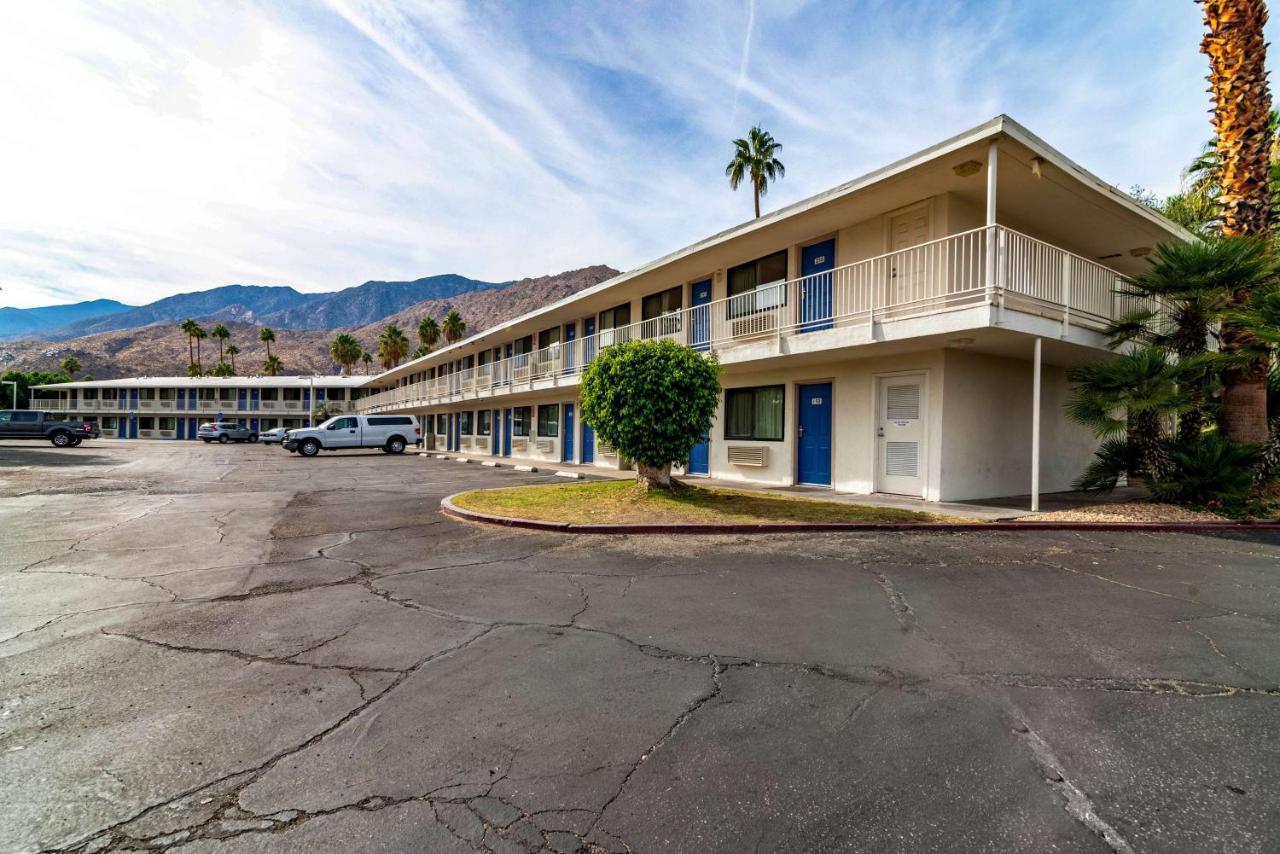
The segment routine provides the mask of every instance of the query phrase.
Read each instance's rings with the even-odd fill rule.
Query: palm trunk
[[[189,365],[194,363],[193,337],[189,335],[188,337],[189,353]]]
[[[759,182],[753,179],[754,201],[755,217],[760,218],[760,195]]]
[[[198,369],[202,370],[201,343],[199,337],[196,340],[196,362]]]
[[[1264,29],[1268,15],[1263,0],[1202,0],[1207,33],[1200,47],[1210,60],[1209,84],[1214,101],[1213,121],[1218,156],[1221,165],[1220,198],[1224,236],[1261,235],[1269,232],[1271,214],[1268,119],[1271,105],[1265,68],[1266,48]],[[1221,415],[1225,435],[1231,440],[1262,445],[1268,438],[1266,399],[1269,361],[1261,356],[1254,365],[1225,373]],[[1247,349],[1252,342],[1248,330],[1234,324],[1223,324],[1221,341],[1224,353]],[[1250,293],[1241,290],[1232,296],[1236,304],[1247,302]]]

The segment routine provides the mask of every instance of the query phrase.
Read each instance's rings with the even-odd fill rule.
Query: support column
[[[997,272],[997,236],[995,228],[997,214],[998,138],[991,141],[988,148],[985,225],[986,233],[985,285],[991,294],[995,295]],[[999,319],[1003,320],[1003,293],[999,297],[1000,315]]]
[[[1034,344],[1033,373],[1031,460],[1031,492],[1030,511],[1039,512],[1040,472],[1040,443],[1041,395],[1042,338],[1036,337]]]

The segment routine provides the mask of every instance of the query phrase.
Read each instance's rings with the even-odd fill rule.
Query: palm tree
[[[189,348],[189,366],[196,363],[193,345],[196,330],[200,327],[193,319],[187,318],[180,325],[180,329],[187,335]]]
[[[1173,241],[1157,245],[1146,272],[1125,282],[1118,292],[1149,301],[1153,307],[1136,310],[1114,322],[1108,330],[1113,346],[1138,340],[1168,350],[1184,362],[1204,356],[1216,327],[1231,306],[1232,295],[1240,290],[1259,291],[1276,282],[1280,267],[1264,239],[1247,237],[1227,238],[1210,235],[1201,240],[1189,242]],[[1201,359],[1202,372],[1197,376],[1188,367],[1182,371],[1189,405],[1180,417],[1179,438],[1183,443],[1197,442],[1205,425],[1204,408],[1217,376],[1206,359]]]
[[[218,323],[211,330],[210,335],[218,340],[219,344],[219,363],[225,362],[224,353],[224,343],[230,338],[231,334],[225,325]]]
[[[409,341],[396,324],[389,324],[378,337],[378,355],[380,363],[384,369],[390,369],[398,365],[409,350]]]
[[[72,377],[81,370],[81,363],[73,356],[68,356],[61,362],[60,366],[65,373]]]
[[[754,193],[755,217],[760,217],[760,198],[767,193],[769,183],[785,175],[785,167],[776,156],[783,146],[776,142],[769,133],[758,126],[751,127],[746,139],[734,139],[734,155],[724,171],[735,191],[744,180],[750,179]]]
[[[453,343],[461,339],[466,332],[467,326],[459,312],[455,309],[451,309],[446,315],[440,329],[448,343]]]
[[[370,367],[373,361],[373,356],[369,351],[365,350],[361,352],[361,361],[364,366],[366,375],[368,375],[370,371]]]
[[[441,335],[441,329],[439,324],[434,317],[428,316],[421,321],[418,327],[417,333],[420,341],[424,345],[428,352],[435,347]]]
[[[359,360],[363,351],[357,340],[351,335],[347,333],[339,333],[331,344],[329,350],[330,354],[334,361],[341,365],[343,374],[349,374],[351,366]]]
[[[266,345],[267,355],[268,360],[271,356],[271,344],[277,340],[273,329],[269,327],[262,327],[259,332],[258,337],[259,341]]]
[[[195,365],[198,372],[193,375],[198,376],[203,373],[201,347],[201,341],[209,338],[209,333],[197,323],[193,323],[193,330],[191,334],[195,340],[196,348],[196,358]]]
[[[226,353],[230,360],[230,365],[233,376],[235,372],[235,357],[240,351],[236,345],[231,344],[226,347]]]
[[[411,359],[417,359],[428,355],[432,352],[431,348],[423,344],[415,349],[411,355]]]
[[[1209,57],[1209,84],[1214,103],[1212,124],[1220,169],[1219,196],[1222,235],[1229,236],[1269,234],[1271,222],[1270,167],[1271,140],[1269,134],[1271,103],[1267,82],[1265,26],[1268,15],[1263,0],[1201,0],[1207,32],[1200,49]],[[1267,415],[1268,360],[1260,357],[1245,366],[1225,372],[1222,400],[1222,424],[1228,440],[1261,445],[1269,438]],[[1247,330],[1231,322],[1222,326],[1222,351],[1227,354],[1257,350]],[[1232,303],[1242,307],[1249,301],[1249,290],[1239,289],[1232,296]]]
[[[283,370],[283,365],[281,359],[276,355],[271,355],[266,358],[263,364],[262,368],[265,373],[270,376],[276,376],[279,372]]]

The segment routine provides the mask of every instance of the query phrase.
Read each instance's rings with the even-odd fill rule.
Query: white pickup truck
[[[288,430],[283,444],[286,449],[306,457],[314,457],[322,450],[331,451],[352,448],[379,448],[387,453],[401,454],[410,443],[418,440],[421,428],[416,417],[408,415],[340,415],[329,419],[316,427]]]

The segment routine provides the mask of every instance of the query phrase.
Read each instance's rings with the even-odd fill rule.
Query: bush
[[[598,438],[637,464],[637,477],[648,486],[669,487],[671,465],[686,465],[692,449],[710,429],[719,403],[719,364],[713,355],[707,355],[670,341],[627,341],[604,348],[584,371],[581,381],[582,419],[593,428]]]
[[[1179,503],[1202,504],[1216,502],[1225,505],[1238,505],[1248,499],[1254,487],[1258,450],[1255,446],[1235,443],[1215,434],[1208,434],[1190,446],[1175,446],[1170,449],[1168,469],[1164,476],[1147,483],[1152,495],[1157,500]]]

